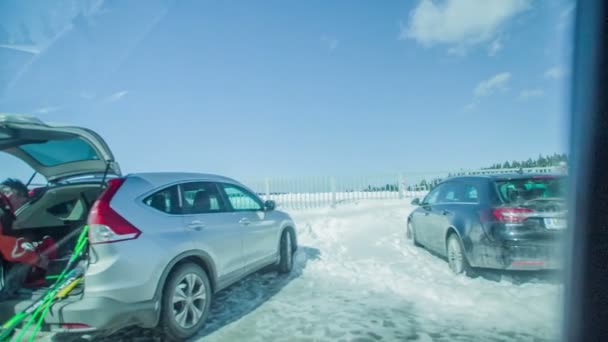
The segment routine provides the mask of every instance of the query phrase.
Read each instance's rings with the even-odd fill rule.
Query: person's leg
[[[5,283],[4,287],[0,293],[0,300],[7,299],[15,296],[18,291],[23,288],[23,285],[27,278],[32,266],[27,264],[15,263],[8,266],[6,272]]]

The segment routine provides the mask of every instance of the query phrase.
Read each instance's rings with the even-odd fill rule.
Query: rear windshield
[[[566,179],[563,177],[538,177],[534,178],[530,178],[505,180],[500,180],[496,182],[499,194],[504,203],[509,204],[541,199],[563,198],[565,194],[565,183]]]
[[[56,140],[52,140],[42,143],[29,144],[21,145],[20,148],[42,165],[49,167],[78,161],[89,160],[99,160],[100,158],[97,153],[90,144],[81,138],[71,138],[73,139]]]

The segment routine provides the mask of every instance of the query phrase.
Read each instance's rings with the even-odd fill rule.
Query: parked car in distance
[[[416,199],[411,203],[418,206],[408,217],[406,235],[415,246],[422,246],[448,260],[449,266],[454,272],[472,274],[475,267],[509,270],[529,270],[558,269],[561,265],[560,247],[566,226],[565,183],[567,178],[563,175],[545,174],[516,174],[491,176],[465,176],[451,178],[439,184],[427,194],[424,200]]]
[[[268,266],[275,266],[280,273],[289,273],[293,265],[293,255],[297,248],[295,225],[289,214],[276,210],[274,201],[264,201],[244,185],[232,179],[216,175],[193,173],[140,173],[123,176],[107,144],[95,132],[83,128],[50,126],[36,119],[19,116],[0,115],[0,152],[7,152],[24,161],[50,182],[30,201],[17,211],[11,234],[49,235],[62,242],[66,251],[74,248],[65,237],[87,224],[89,228],[89,243],[87,269],[78,291],[67,298],[54,304],[45,318],[45,325],[50,331],[61,332],[108,334],[124,327],[133,325],[148,328],[161,327],[170,339],[182,340],[193,336],[204,326],[214,294],[250,274]],[[15,298],[0,304],[1,322],[31,303],[33,298]]]

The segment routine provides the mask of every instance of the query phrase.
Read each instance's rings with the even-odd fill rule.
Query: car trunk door
[[[109,173],[117,176],[121,176],[120,168],[106,142],[96,133],[89,129],[70,126],[54,126],[48,125],[37,119],[30,117],[0,114],[0,150],[21,159],[50,182],[57,182],[70,177]]]

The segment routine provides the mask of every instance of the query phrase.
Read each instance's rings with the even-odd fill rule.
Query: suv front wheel
[[[280,260],[278,266],[278,273],[290,273],[293,267],[293,259],[294,249],[292,235],[291,237],[292,232],[290,230],[286,230],[282,233],[279,253],[280,255]]]
[[[161,323],[166,337],[172,340],[180,341],[194,336],[197,332],[203,328],[209,312],[212,298],[212,293],[209,278],[205,271],[199,266],[193,263],[188,263],[180,266],[171,274],[164,289],[162,301]]]

